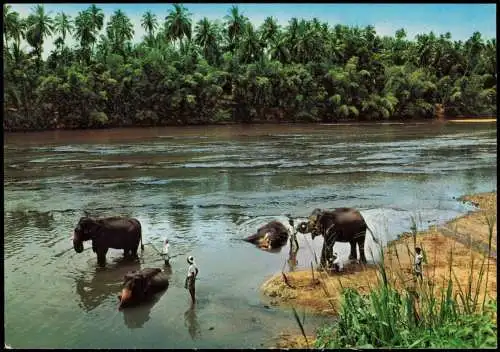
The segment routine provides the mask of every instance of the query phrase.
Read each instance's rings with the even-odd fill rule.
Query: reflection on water
[[[123,319],[126,326],[130,329],[135,329],[142,328],[146,322],[150,320],[150,314],[152,309],[155,305],[168,290],[158,293],[145,302],[144,302],[137,306],[128,308],[122,310],[123,314]]]
[[[314,208],[358,207],[368,225],[384,244],[410,228],[412,216],[417,219],[419,229],[447,220],[470,209],[455,200],[463,194],[496,190],[496,124],[419,124],[385,125],[360,125],[285,125],[166,128],[28,133],[9,133],[4,135],[4,205],[5,331],[7,342],[17,347],[90,348],[197,348],[258,347],[280,331],[297,328],[289,311],[261,310],[258,288],[265,278],[282,270],[309,269],[322,247],[322,238],[298,235],[299,251],[288,244],[275,253],[260,250],[240,240],[273,219],[288,225],[286,214],[291,214],[297,224],[304,220]],[[98,271],[95,253],[88,249],[77,255],[72,248],[71,237],[76,223],[85,210],[99,216],[124,215],[136,217],[141,223],[145,250],[139,263],[121,263],[123,251],[109,249],[107,269]],[[148,305],[117,312],[117,297],[125,272],[143,267],[163,267],[163,259],[148,243],[160,249],[166,235],[169,239],[173,257],[168,268],[171,284],[166,295],[160,295]],[[200,270],[196,307],[190,311],[189,293],[183,288],[187,255],[194,255]],[[368,260],[378,260],[373,240],[366,236],[365,252]],[[343,261],[349,256],[349,243],[335,243],[335,250]],[[217,326],[214,334],[201,334],[199,326]],[[312,331],[320,319],[310,315],[306,329]]]
[[[188,328],[189,334],[193,340],[197,339],[201,334],[201,331],[200,326],[197,319],[196,310],[196,304],[190,306],[188,310],[184,313],[185,325]]]
[[[89,281],[88,278],[88,274],[83,273],[76,277],[75,280],[76,291],[80,298],[81,302],[81,307],[88,312],[98,307],[106,300],[110,297],[116,297],[121,290],[125,274],[131,271],[140,270],[141,266],[139,262],[128,259],[121,258],[113,263],[108,263],[107,267],[105,268],[96,267],[94,272]]]

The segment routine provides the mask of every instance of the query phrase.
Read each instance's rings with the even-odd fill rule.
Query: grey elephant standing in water
[[[363,263],[367,263],[364,251],[364,247],[366,234],[366,230],[369,230],[375,242],[379,244],[378,240],[374,237],[372,232],[368,227],[362,215],[358,210],[351,208],[337,208],[331,211],[327,210],[315,209],[309,217],[308,222],[304,222],[299,225],[299,232],[304,233],[311,233],[313,239],[317,236],[322,235],[324,239],[321,256],[320,266],[326,268],[328,262],[333,262],[333,247],[336,241],[350,243],[350,254],[349,259],[357,259],[356,245],[359,246],[360,258]]]
[[[97,255],[98,264],[102,267],[106,265],[106,255],[109,248],[124,250],[124,256],[128,256],[137,257],[139,242],[141,245],[141,251],[145,250],[142,241],[142,231],[140,222],[136,219],[132,218],[118,217],[96,218],[82,216],[74,230],[73,243],[74,250],[78,253],[83,252],[83,241],[92,240],[92,249]]]

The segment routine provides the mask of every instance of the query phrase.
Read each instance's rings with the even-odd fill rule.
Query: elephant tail
[[[140,238],[141,248],[141,252],[144,251],[144,246],[142,236],[142,227],[139,221],[136,222],[138,222],[139,230]]]
[[[380,242],[379,241],[375,236],[372,230],[367,226],[366,226],[368,231],[370,232],[372,238],[376,244],[380,246]]]

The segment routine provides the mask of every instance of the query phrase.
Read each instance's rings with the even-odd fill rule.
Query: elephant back
[[[351,208],[337,208],[332,212],[337,224],[352,223],[357,222],[361,223],[365,223],[364,219],[359,211],[355,209]]]
[[[366,224],[360,212],[353,208],[344,207],[342,208],[337,208],[333,210],[325,210],[315,209],[309,217],[307,227],[307,231],[311,232],[314,236],[327,234],[328,236],[333,230],[339,236],[339,240],[343,240],[343,233],[349,234],[353,231],[360,232],[366,230]],[[300,229],[305,232],[305,229]]]
[[[109,217],[97,219],[96,221],[101,227],[103,229],[111,231],[128,231],[136,229],[140,229],[140,222],[136,219],[132,218],[120,217],[114,216],[116,217]]]
[[[163,273],[161,273],[151,278],[150,284],[150,288],[153,294],[154,293],[159,292],[168,288],[169,284],[169,281],[167,275]]]

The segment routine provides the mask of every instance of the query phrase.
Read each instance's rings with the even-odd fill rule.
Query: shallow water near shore
[[[272,125],[128,129],[4,134],[4,215],[5,341],[16,348],[209,348],[270,346],[281,331],[300,333],[290,310],[266,307],[259,294],[259,285],[271,275],[288,269],[288,245],[278,253],[267,253],[239,240],[270,220],[276,219],[286,223],[286,213],[296,217],[297,223],[315,208],[355,207],[360,209],[371,229],[385,243],[410,228],[412,215],[420,229],[449,220],[474,208],[456,200],[460,195],[496,190],[496,123],[436,124],[404,124],[322,125]],[[82,255],[71,250],[70,235],[84,210],[103,216],[119,214],[136,217],[142,224],[145,247],[140,264],[121,261],[122,251],[109,250],[107,269],[98,269],[88,242]],[[124,273],[141,267],[164,266],[157,252],[165,235],[169,235],[173,256],[170,288],[153,302],[140,307],[118,312],[117,296]],[[190,310],[189,294],[183,287],[187,266],[185,259],[188,254],[194,255],[200,270],[197,290],[198,304]],[[298,268],[310,267],[313,257],[309,245],[320,255],[321,240],[299,235]],[[311,332],[326,319],[307,314],[304,326]],[[337,243],[334,248],[344,260],[349,256],[349,244]],[[372,239],[367,237],[367,258],[374,261],[369,249],[376,250]]]

